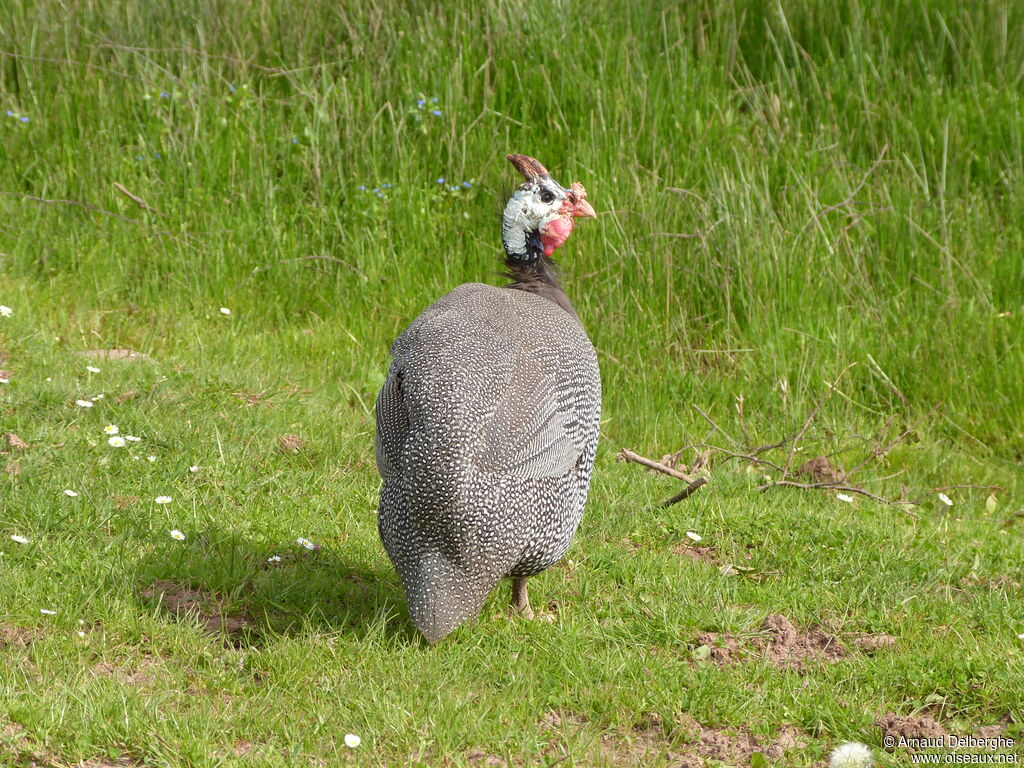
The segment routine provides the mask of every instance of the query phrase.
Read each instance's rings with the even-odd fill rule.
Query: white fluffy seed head
[[[859,742],[848,742],[836,747],[830,755],[829,768],[871,768],[874,764],[872,753],[869,747]]]

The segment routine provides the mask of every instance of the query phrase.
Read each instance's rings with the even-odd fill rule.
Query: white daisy
[[[125,439],[128,441],[133,442],[137,442],[141,441],[142,438],[136,436],[130,435],[125,435]]]
[[[20,535],[15,534],[10,536],[11,540],[15,541],[16,543],[23,544],[28,544],[30,540],[25,537]]]
[[[86,365],[86,370],[92,373],[98,373],[102,370],[97,367],[91,365],[87,366]]]
[[[231,311],[229,308],[225,307],[221,307],[219,310],[221,314],[225,315],[226,316],[231,315]]]
[[[944,493],[938,493],[938,497],[941,502],[947,506],[952,506],[953,504],[952,500]]]
[[[350,748],[357,748],[361,743],[361,738],[357,735],[349,733],[344,736],[344,743]]]
[[[170,530],[170,536],[174,539],[178,541],[183,541],[186,537],[184,533],[176,529]]]
[[[686,534],[687,537],[695,542],[699,542],[702,540],[702,536],[692,531],[687,531]]]
[[[0,305],[0,316],[5,317],[11,317],[13,314],[13,310],[9,307],[4,305]]]
[[[160,504],[168,504],[172,502],[172,497],[164,495],[155,498],[155,503]]]
[[[146,457],[150,463],[151,463],[155,462],[158,458],[154,455],[150,455]]]
[[[122,447],[126,445],[126,441],[123,437],[117,436],[113,436],[108,439],[108,444],[113,447],[117,448]]]
[[[119,428],[115,425],[111,424],[104,427],[104,432],[108,435],[119,435]]]
[[[45,609],[40,609],[40,613],[42,614],[49,615],[56,615],[57,611],[48,609],[43,608]]]
[[[7,384],[9,383],[9,379],[7,378],[0,378],[0,384]]]
[[[189,471],[192,473],[196,473],[200,471],[201,467],[198,465],[193,465],[189,467]]]
[[[45,381],[50,382],[52,382],[52,377],[46,377]]]
[[[83,631],[78,631],[77,633],[80,638],[84,638],[86,635],[87,634]]]
[[[101,393],[90,399],[95,402],[96,401],[104,399],[105,395]]]
[[[848,503],[852,503],[854,501],[853,497],[847,494],[841,493],[837,493],[836,498],[841,501]]]
[[[830,768],[870,768],[874,763],[871,750],[865,745],[859,742],[849,742],[840,745],[832,751],[829,763]]]
[[[313,550],[316,546],[313,542],[303,537],[298,537],[296,543],[308,550]]]
[[[77,406],[85,408],[89,408],[93,407],[93,402],[88,400],[83,399],[79,399],[74,402]]]
[[[1024,633],[1018,633],[1017,637],[1021,640],[1024,640]]]
[[[67,489],[63,490],[64,495],[65,495],[69,497],[77,497],[79,494],[75,491],[70,489]]]
[[[268,558],[266,562],[274,563],[278,563],[282,562],[282,558],[278,555],[275,555]]]

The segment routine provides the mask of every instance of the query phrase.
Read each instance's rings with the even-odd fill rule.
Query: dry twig
[[[642,456],[628,449],[623,448],[619,454],[619,460],[627,461],[640,464],[651,469],[692,484],[696,482],[696,478],[693,477],[660,463]]]
[[[684,500],[709,481],[704,477],[699,477],[677,494],[670,498],[660,504],[661,508],[666,508]]]
[[[771,488],[781,486],[798,488],[803,489],[824,489],[848,492],[863,495],[885,504],[905,504],[913,502],[893,502],[870,492],[860,487],[828,482],[816,483],[803,483],[787,480],[780,480],[775,482],[762,485],[758,487],[758,490],[763,492]]]
[[[131,192],[120,183],[115,181],[113,185],[116,189],[138,205],[141,209],[155,213],[162,216],[163,214],[150,206],[141,198]]]

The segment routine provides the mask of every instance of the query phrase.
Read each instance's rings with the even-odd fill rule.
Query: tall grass
[[[597,8],[569,3],[409,4],[171,3],[156,9],[132,3],[81,2],[68,11],[51,2],[13,2],[2,25],[3,103],[32,121],[2,120],[3,274],[22,285],[47,285],[45,307],[61,316],[103,299],[103,328],[128,343],[175,343],[140,337],[150,325],[125,318],[126,305],[174,313],[227,300],[282,328],[312,313],[326,320],[377,317],[353,330],[363,343],[360,368],[377,362],[388,339],[423,305],[457,281],[492,277],[498,253],[493,198],[512,175],[502,159],[507,150],[532,152],[565,180],[582,179],[603,215],[598,224],[578,233],[565,255],[569,287],[604,356],[611,412],[634,430],[647,421],[647,409],[626,408],[637,396],[663,408],[706,388],[706,366],[764,396],[785,376],[793,387],[814,389],[846,362],[861,361],[850,396],[868,410],[918,410],[943,401],[946,436],[959,440],[966,431],[1002,456],[1022,450],[1021,242],[1023,10],[1014,3],[899,2],[895,3],[614,3]],[[132,222],[65,205],[43,205],[18,195],[83,201],[125,216]],[[114,191],[120,181],[163,215],[145,213]],[[477,181],[471,192],[447,193],[438,179]],[[358,188],[393,184],[382,199]],[[344,261],[298,261],[314,253]],[[752,348],[736,355],[698,350]],[[418,110],[417,98],[440,98]]]

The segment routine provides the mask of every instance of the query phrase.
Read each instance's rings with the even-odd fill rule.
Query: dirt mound
[[[699,645],[694,654],[696,659],[706,659],[720,665],[738,662],[748,658],[762,658],[774,666],[785,668],[799,668],[810,662],[833,662],[847,655],[847,651],[836,637],[819,629],[812,629],[805,633],[800,633],[785,615],[776,614],[767,616],[762,624],[760,632],[745,641],[735,635],[726,633],[698,633],[697,638]]]
[[[575,764],[581,766],[667,766],[671,768],[703,768],[710,765],[748,765],[753,755],[758,752],[773,763],[782,760],[787,751],[807,747],[806,737],[796,728],[785,724],[771,739],[757,736],[744,728],[716,728],[703,725],[687,713],[680,713],[667,722],[657,713],[650,712],[643,715],[631,731],[603,733],[596,744],[585,754],[572,754]],[[550,711],[542,717],[540,723],[543,730],[554,731],[566,729],[576,730],[587,726],[589,721],[581,715],[567,711]],[[470,759],[473,765],[492,766],[506,765],[504,759],[476,749]],[[542,751],[550,758],[564,758],[569,751],[564,743],[552,741]]]
[[[893,713],[889,713],[875,721],[875,725],[881,729],[883,737],[891,736],[899,741],[900,737],[915,739],[926,738],[943,738],[947,733],[944,727],[929,715],[917,716],[900,716]]]
[[[787,751],[806,746],[806,740],[796,728],[784,725],[772,740],[760,737],[743,728],[716,728],[703,725],[685,713],[680,713],[668,727],[656,717],[649,717],[646,723],[628,738],[607,735],[601,738],[601,764],[640,766],[650,765],[653,758],[660,758],[661,764],[675,768],[699,768],[720,763],[727,765],[749,765],[753,755],[760,752],[770,762],[780,761]]]

